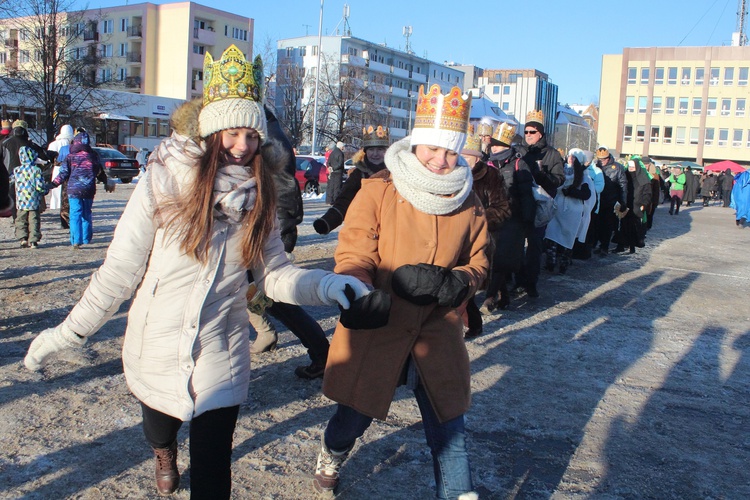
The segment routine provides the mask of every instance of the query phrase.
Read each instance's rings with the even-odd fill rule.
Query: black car
[[[129,158],[122,153],[112,148],[98,147],[91,148],[98,154],[101,163],[108,178],[119,178],[122,183],[130,183],[133,178],[139,175],[140,171],[138,162],[136,160]]]

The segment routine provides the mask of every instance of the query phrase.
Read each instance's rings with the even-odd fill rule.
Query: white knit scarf
[[[218,220],[226,221],[232,224],[239,224],[244,218],[245,214],[253,208],[257,196],[256,181],[244,167],[239,165],[226,164],[220,166],[215,177],[213,193],[214,197],[214,217]]]
[[[397,191],[419,211],[432,215],[443,215],[448,214],[458,209],[472,192],[472,177],[471,170],[459,156],[459,162],[453,171],[443,175],[432,172],[425,167],[411,151],[410,138],[406,137],[391,146],[387,151],[385,157],[385,163],[390,172]]]

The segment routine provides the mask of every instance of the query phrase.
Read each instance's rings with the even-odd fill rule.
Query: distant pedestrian
[[[669,211],[670,215],[678,215],[680,206],[682,202],[686,180],[686,176],[682,171],[681,167],[677,166],[672,168],[672,172],[668,180],[670,187],[670,209]]]
[[[727,168],[724,173],[720,176],[719,180],[722,194],[721,198],[723,203],[723,207],[727,208],[730,206],[731,200],[732,190],[734,182],[734,177],[732,173],[731,169]]]
[[[33,149],[26,146],[20,146],[19,151],[20,165],[14,169],[14,179],[16,187],[16,196],[17,214],[15,226],[15,234],[22,248],[28,247],[36,249],[41,238],[41,201],[47,192],[41,169],[36,164],[39,154]]]
[[[327,162],[328,172],[328,179],[326,195],[326,201],[329,205],[333,205],[337,196],[340,192],[343,184],[344,168],[344,155],[343,153],[344,143],[339,141],[333,148]]]
[[[716,197],[718,189],[718,178],[713,171],[709,171],[706,175],[701,188],[701,194],[703,201],[703,206],[708,208],[710,201]]]
[[[15,120],[12,125],[12,132],[9,138],[4,141],[0,147],[0,161],[6,169],[9,179],[12,176],[14,169],[20,165],[19,150],[21,146],[25,146],[29,147],[35,151],[41,161],[46,162],[47,158],[46,152],[39,146],[29,139],[28,128],[27,122],[23,120]],[[10,196],[15,200],[15,186],[11,179],[9,187]],[[12,210],[12,217],[15,221],[15,206]]]

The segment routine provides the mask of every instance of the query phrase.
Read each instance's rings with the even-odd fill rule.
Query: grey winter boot
[[[339,472],[344,462],[353,448],[353,445],[347,449],[339,452],[328,449],[325,443],[324,434],[321,438],[321,449],[318,455],[313,485],[316,491],[320,493],[325,493],[334,494],[339,482]]]

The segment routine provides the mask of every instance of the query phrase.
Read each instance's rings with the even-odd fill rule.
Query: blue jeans
[[[329,343],[325,333],[317,322],[300,306],[281,302],[274,301],[266,310],[270,315],[277,319],[295,335],[307,349],[312,362],[325,365],[327,359]]]
[[[93,233],[92,218],[92,213],[93,199],[72,198],[69,198],[70,210],[69,220],[70,232],[70,239],[71,245],[89,244],[91,242]]]
[[[420,382],[414,392],[422,417],[425,435],[433,458],[433,466],[438,499],[457,499],[461,494],[473,491],[466,442],[466,434],[463,415],[441,424],[434,411],[424,388]],[[352,446],[357,438],[361,437],[374,419],[344,405],[338,403],[336,412],[329,422],[324,433],[324,438],[327,448],[336,451],[345,450]]]

